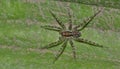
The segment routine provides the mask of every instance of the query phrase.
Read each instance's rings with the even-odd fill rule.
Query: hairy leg
[[[41,48],[42,49],[46,49],[50,48],[55,47],[61,44],[65,41],[65,39],[61,37],[62,38],[57,41],[52,43],[51,43],[46,46]]]
[[[90,17],[88,19],[83,21],[84,23],[83,24],[80,24],[74,27],[74,29],[78,29],[78,31],[80,31],[83,30],[102,10],[100,10],[92,16]],[[77,28],[81,27],[80,29]],[[82,27],[81,27],[82,26]]]
[[[67,41],[66,39],[62,46],[60,50],[59,51],[58,55],[56,56],[54,61],[53,62],[54,64],[57,59],[58,61],[58,59],[62,54],[64,51],[66,47],[68,39]]]
[[[62,29],[59,27],[55,26],[45,25],[46,26],[42,26],[40,27],[48,30],[50,30],[60,32]]]
[[[70,11],[71,13],[70,8],[68,8],[68,15],[69,19],[68,17],[69,24],[68,29],[71,30],[72,30],[72,13],[71,15]]]
[[[76,55],[75,46],[73,44],[72,40],[69,40],[69,42],[72,48],[73,55],[74,59],[76,59]]]
[[[66,29],[65,25],[59,20],[58,19],[55,14],[51,11],[50,12],[51,14],[60,26],[64,29]]]
[[[91,41],[85,40],[87,39],[79,38],[75,38],[74,40],[78,42],[79,42],[93,46],[100,47],[102,47],[103,49],[104,46]]]

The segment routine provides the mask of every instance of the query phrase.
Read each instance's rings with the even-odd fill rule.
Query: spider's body
[[[64,31],[60,33],[62,35],[60,36],[67,37],[76,37],[77,38],[81,36],[81,33],[78,31]]]
[[[64,51],[66,47],[68,42],[69,42],[70,46],[71,45],[73,51],[73,55],[75,59],[76,58],[75,45],[74,47],[73,40],[79,42],[87,44],[93,46],[99,47],[103,47],[103,45],[100,45],[94,42],[81,38],[81,32],[94,18],[95,17],[101,12],[101,10],[99,11],[92,16],[90,17],[86,20],[85,20],[83,24],[80,24],[74,27],[73,28],[72,21],[72,20],[70,12],[68,13],[69,17],[69,23],[68,30],[67,30],[65,25],[61,22],[60,22],[56,16],[54,15],[56,14],[54,14],[50,11],[51,14],[60,26],[61,27],[53,26],[48,26],[50,25],[45,26],[41,26],[41,27],[46,29],[55,31],[59,32],[61,36],[59,40],[55,42],[51,43],[41,49],[46,49],[50,48],[55,47],[62,44],[62,48],[60,49],[59,53],[56,57],[54,61],[55,62],[61,55]]]

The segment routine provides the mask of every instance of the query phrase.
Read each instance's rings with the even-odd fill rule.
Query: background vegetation
[[[88,0],[90,1],[84,0],[53,0],[56,1],[61,1],[66,2],[79,3],[81,4],[92,5],[105,7],[114,8],[120,9],[119,5],[120,7],[120,1],[119,3],[120,0]]]
[[[55,64],[52,63],[53,60],[57,51],[59,50],[60,46],[47,50],[40,50],[40,47],[42,47],[48,44],[57,40],[60,35],[53,31],[49,31],[43,29],[39,26],[49,24],[57,25],[57,24],[50,14],[48,9],[50,9],[60,18],[58,19],[62,20],[66,25],[68,21],[67,19],[68,15],[67,16],[67,11],[68,5],[71,10],[71,13],[73,13],[74,17],[73,19],[75,20],[74,23],[76,25],[80,23],[82,23],[83,20],[92,15],[100,9],[101,7],[92,6],[74,3],[61,2],[53,1],[46,0],[46,1],[31,0],[27,1],[23,0],[0,0],[0,69],[52,69],[62,69],[60,68],[67,69],[80,69],[78,68],[85,69],[119,69],[120,67],[120,54],[119,56],[120,48],[120,19],[119,21],[120,16],[119,9],[105,8],[104,9],[91,23],[84,31],[80,31],[82,32],[82,37],[96,42],[110,48],[99,48],[93,47],[88,45],[75,42],[74,43],[76,47],[77,55],[77,61],[75,61],[72,57],[72,51],[70,46],[68,45],[65,52]]]

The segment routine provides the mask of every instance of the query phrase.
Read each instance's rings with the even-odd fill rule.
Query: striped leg
[[[54,61],[52,62],[55,63],[56,59],[57,61],[60,56],[61,56],[65,49],[67,44],[67,40],[66,39],[62,46],[60,50],[59,51],[58,55],[56,56]]]
[[[72,30],[72,23],[69,23],[69,30]]]
[[[68,29],[71,30],[72,30],[72,16],[70,12],[70,8],[68,8],[68,13],[69,21],[69,25]]]
[[[64,29],[66,29],[65,25],[59,20],[58,19],[52,11],[50,11],[51,14],[60,26]]]
[[[84,43],[92,46],[101,47],[103,48],[104,46],[91,41],[85,40],[87,39],[79,38],[75,38],[74,40],[78,42]]]
[[[76,55],[75,46],[73,44],[72,40],[69,40],[69,42],[72,48],[73,56],[76,61]]]
[[[42,26],[40,27],[48,30],[50,30],[60,32],[62,29],[60,27],[54,26],[44,25],[46,26]]]
[[[52,43],[51,43],[46,46],[41,48],[42,49],[46,49],[50,48],[55,47],[63,43],[64,42],[64,38],[60,37],[62,38],[57,41]]]
[[[100,10],[92,16],[90,17],[86,20],[85,19],[83,24],[80,24],[74,27],[74,29],[76,29],[82,26],[83,27],[77,30],[79,31],[83,30],[94,18],[103,10]],[[84,23],[85,23],[85,24],[84,25]]]

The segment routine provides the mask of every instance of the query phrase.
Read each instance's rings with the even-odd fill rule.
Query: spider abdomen
[[[71,31],[64,31],[60,33],[61,35],[65,37],[69,37],[73,36],[73,35]]]
[[[69,31],[64,31],[60,33],[62,34],[61,35],[65,37],[80,37],[81,35],[82,34],[78,31],[71,31],[73,32]]]

